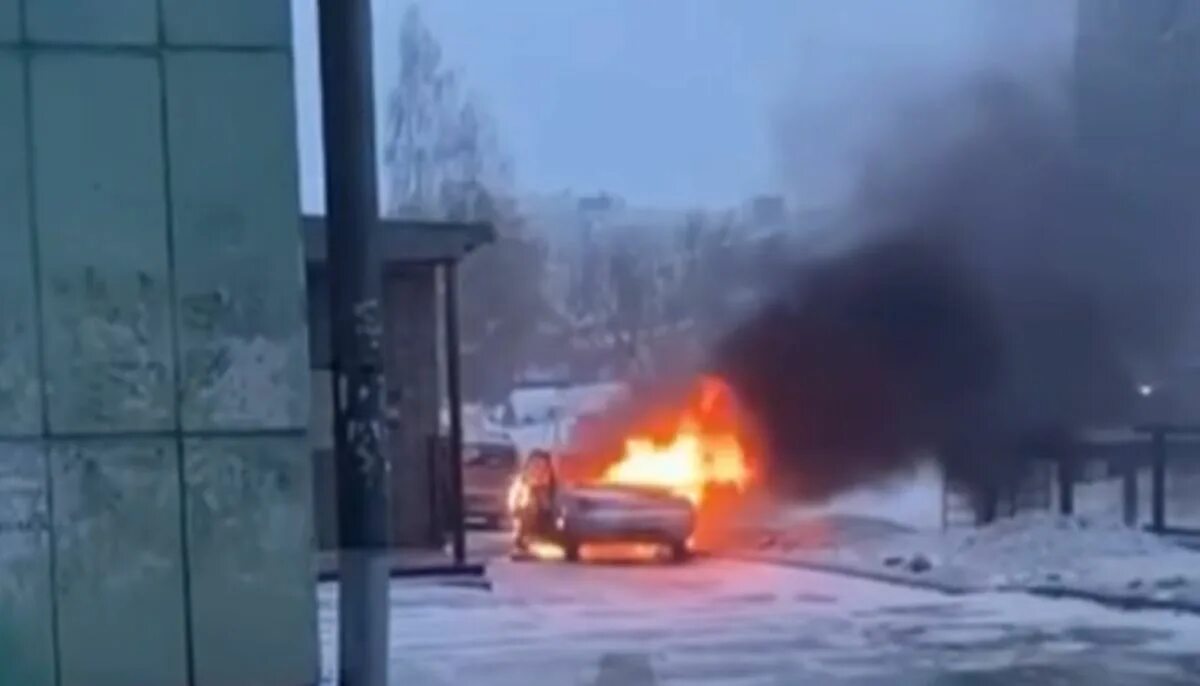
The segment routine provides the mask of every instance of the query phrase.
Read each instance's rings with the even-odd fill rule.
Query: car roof
[[[686,499],[662,488],[620,484],[585,484],[573,486],[568,490],[573,494],[584,497],[606,498],[635,498],[680,501],[686,501]]]

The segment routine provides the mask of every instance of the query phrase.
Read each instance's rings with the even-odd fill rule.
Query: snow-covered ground
[[[1119,523],[1111,483],[1082,486],[1076,501],[1089,516],[1068,518],[1033,513],[986,528],[942,528],[943,483],[938,468],[928,465],[820,504],[772,508],[768,527],[753,549],[735,552],[770,563],[718,558],[675,567],[511,563],[497,558],[489,567],[492,592],[423,582],[395,582],[392,591],[392,683],[408,686],[540,684],[630,686],[647,684],[778,685],[797,683],[918,686],[942,684],[1024,684],[1177,685],[1200,683],[1200,616],[1153,610],[1122,612],[1087,602],[1037,597],[1020,591],[1055,587],[1200,603],[1200,555]],[[326,584],[319,589],[324,678],[330,685],[336,670],[337,587]],[[815,562],[900,580],[922,580],[975,593],[956,596],[801,569],[790,564]],[[561,444],[565,419],[504,428],[523,451]]]
[[[680,567],[495,563],[490,571],[494,591],[397,581],[392,588],[392,683],[407,686],[479,685],[622,686],[706,684],[712,686],[831,684],[926,686],[937,684],[1022,684],[1181,685],[1200,681],[1200,661],[1193,656],[1200,639],[1200,617],[1157,612],[1122,613],[1084,602],[1042,599],[1021,594],[987,593],[958,597],[775,566],[711,559]],[[331,685],[336,663],[336,586],[319,588],[325,676]]]
[[[942,528],[942,505],[943,479],[939,466],[929,461],[880,482],[849,491],[820,504],[784,508],[775,519],[780,522],[799,522],[834,516],[849,516],[878,519],[916,530],[936,530]]]
[[[1095,596],[1116,602],[1173,604],[1200,609],[1200,553],[1122,522],[1121,483],[1113,478],[1079,485],[1076,490],[1076,517],[1063,517],[1047,512],[1032,512],[985,527],[942,527],[942,479],[936,466],[928,465],[879,485],[862,488],[817,506],[779,506],[762,517],[761,537],[749,542],[751,557],[862,573],[870,576],[964,590],[1015,589],[1070,592]],[[1171,474],[1168,521],[1196,525],[1197,499],[1181,497],[1197,490],[1179,474]],[[1141,478],[1141,523],[1148,517],[1149,479]]]
[[[829,565],[907,580],[917,580],[965,590],[1060,588],[1108,595],[1118,598],[1138,597],[1200,605],[1200,554],[1138,529],[1128,528],[1113,520],[1092,520],[1085,517],[1063,517],[1047,513],[1029,513],[985,527],[919,531],[877,529],[877,534],[841,535],[841,530],[864,531],[863,523],[834,516],[805,523],[792,523],[759,541],[759,553],[785,561]]]

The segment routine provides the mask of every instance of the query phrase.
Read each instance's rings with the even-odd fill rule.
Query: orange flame
[[[528,548],[529,554],[535,558],[541,560],[563,560],[565,557],[565,552],[562,547],[554,543],[546,541],[535,540],[530,542]]]
[[[581,559],[588,562],[614,562],[618,563],[645,562],[661,559],[664,553],[661,547],[653,544],[622,542],[617,541],[585,545],[580,548]],[[566,560],[566,551],[559,544],[542,540],[534,540],[529,542],[526,552],[531,558],[542,561],[560,562]]]
[[[607,468],[601,478],[602,482],[660,488],[687,498],[698,506],[711,488],[721,486],[744,490],[751,480],[751,469],[736,426],[726,410],[730,393],[724,383],[712,376],[702,379],[692,405],[681,413],[673,434],[665,443],[644,435],[634,435],[626,439],[622,458]]]

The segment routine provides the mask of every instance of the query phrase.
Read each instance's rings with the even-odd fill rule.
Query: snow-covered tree
[[[477,100],[464,94],[457,72],[445,63],[440,45],[424,21],[415,4],[405,12],[399,36],[399,76],[389,98],[384,141],[384,159],[388,176],[386,214],[401,218],[492,222],[498,233],[497,241],[468,257],[461,268],[461,303],[464,385],[468,397],[494,396],[504,392],[521,369],[529,364],[530,350],[546,311],[542,291],[544,250],[526,234],[516,202],[512,199],[510,167],[499,146],[493,123]]]
[[[492,219],[494,195],[508,192],[509,166],[500,151],[492,123],[477,102],[463,93],[457,73],[444,63],[441,47],[425,23],[417,6],[413,5],[405,12],[399,36],[399,76],[389,98],[385,132],[384,157],[388,178],[386,210],[389,215],[416,218]]]

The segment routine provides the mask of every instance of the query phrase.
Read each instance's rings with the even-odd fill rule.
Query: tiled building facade
[[[0,684],[28,686],[229,685],[300,686],[316,682],[317,658],[312,566],[311,463],[307,445],[309,370],[298,201],[288,0],[0,0],[0,461]]]

